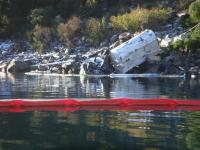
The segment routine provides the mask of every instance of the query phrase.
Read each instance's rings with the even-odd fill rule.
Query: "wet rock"
[[[68,74],[78,74],[80,71],[80,62],[77,62],[73,63],[69,71],[68,70]]]
[[[60,59],[62,54],[58,52],[59,53],[54,53],[52,56],[56,59]]]
[[[8,64],[7,68],[7,72],[16,73],[20,73],[28,71],[30,71],[30,62],[28,61],[19,61],[14,59]]]
[[[182,60],[181,56],[180,56],[176,54],[172,54],[174,55],[170,55],[166,57],[165,57],[161,63],[159,70],[159,72],[161,72],[165,74],[184,74],[186,72],[187,68],[186,64],[183,63]]]
[[[31,69],[33,70],[42,71],[48,71],[50,67],[48,66],[44,66],[40,65],[36,67],[32,67],[31,65]]]
[[[46,62],[47,63],[51,63],[55,61],[55,59],[52,55]],[[45,63],[44,60],[43,63]]]
[[[69,61],[63,64],[62,65],[61,67],[63,75],[64,74],[78,74],[80,70],[80,63],[78,61],[74,60],[67,60]]]
[[[120,34],[118,38],[119,38],[120,43],[122,43],[130,39],[131,37],[131,33],[129,32],[125,32],[121,34]]]
[[[200,67],[198,66],[193,66],[195,67],[191,67],[188,72],[188,76],[191,78],[195,79],[196,78],[200,78]]]
[[[44,64],[46,64],[50,62],[46,59],[43,59],[42,62]]]
[[[189,15],[188,12],[188,10],[184,10],[184,11],[177,13],[177,16],[180,18],[182,18]]]
[[[165,48],[170,46],[172,44],[173,40],[174,39],[168,36],[170,35],[166,35],[164,39],[162,39],[160,43],[160,47],[161,47]]]
[[[63,75],[64,74],[68,74],[68,72],[70,69],[72,65],[71,61],[70,63],[66,63],[62,64],[61,68],[62,70]]]
[[[88,74],[95,74],[95,70],[96,70],[98,66],[96,64],[92,62],[88,62],[87,65],[87,70]]]
[[[114,42],[111,46],[110,44],[109,48],[112,49],[118,46],[119,44],[120,46],[120,42],[118,41]]]
[[[119,35],[115,34],[110,38],[110,43],[113,43],[117,41],[118,40],[118,36]]]
[[[80,74],[103,74],[102,67],[104,63],[104,59],[103,59],[100,57],[91,57],[93,58],[89,58],[84,61],[81,65],[80,70]]]
[[[100,43],[100,47],[102,47],[108,45],[108,41],[106,40]]]
[[[0,52],[2,50],[6,51],[12,49],[12,47],[14,43],[10,40],[8,41],[0,42]]]
[[[110,74],[115,71],[114,70],[114,69],[111,62],[110,55],[111,54],[106,54],[104,57],[104,61],[101,67],[101,71],[105,74]]]
[[[66,48],[62,51],[64,51],[64,54],[69,55],[71,52],[72,51],[68,48]]]
[[[2,50],[1,53],[2,56],[5,56],[10,53],[8,50]]]
[[[52,67],[51,69],[50,67],[50,72],[53,73],[60,73],[60,71],[59,67]]]
[[[84,63],[81,65],[81,69],[80,74],[86,74],[84,73],[88,74],[97,75],[103,74],[103,73],[100,68],[96,63],[90,62],[86,62],[88,63]]]

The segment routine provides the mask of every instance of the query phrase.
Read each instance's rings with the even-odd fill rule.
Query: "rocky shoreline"
[[[108,40],[103,41],[98,48],[88,47],[84,46],[84,37],[77,40],[75,48],[70,48],[62,46],[56,46],[47,52],[43,54],[39,54],[38,52],[34,52],[30,47],[30,44],[25,40],[16,40],[21,43],[26,51],[22,52],[18,52],[21,50],[16,50],[16,44],[15,40],[0,41],[0,72],[20,73],[29,72],[43,72],[47,73],[70,74],[79,74],[80,72],[81,66],[84,67],[83,63],[87,63],[87,68],[88,74],[99,74],[97,75],[116,73],[115,69],[114,69],[110,60],[110,50],[114,48],[124,42],[135,36],[135,35],[128,32],[123,33],[114,35]],[[182,74],[187,74],[191,77],[199,77],[200,73],[200,59],[197,55],[189,54],[184,52],[180,52],[170,51],[169,47],[171,43],[175,40],[179,38],[186,38],[187,35],[180,34],[185,32],[185,29],[179,25],[180,18],[178,18],[171,24],[169,24],[163,27],[162,31],[155,32],[161,48],[161,52],[151,60],[147,59],[145,62],[138,66],[132,69],[127,73],[148,73],[171,74],[179,75]],[[196,53],[200,53],[199,48]],[[56,45],[62,45],[61,43]],[[91,62],[87,62],[88,59]]]
[[[30,72],[56,73],[61,74],[79,74],[81,65],[85,60],[95,58],[104,60],[102,66],[97,63],[89,63],[89,74],[94,74],[98,75],[115,73],[115,71],[110,62],[109,55],[109,47],[104,47],[93,49],[83,52],[68,53],[68,49],[56,51],[44,54],[40,54],[36,52],[31,52],[13,53],[13,52],[10,46],[8,49],[1,50],[0,57],[0,71],[3,72],[17,73]],[[186,73],[190,75],[190,77],[198,77],[200,72],[200,60],[195,56],[189,56],[183,53],[171,52],[162,50],[161,53],[156,56],[154,60],[147,60],[142,64],[134,68],[127,73],[151,73],[170,74],[174,74],[178,75]]]

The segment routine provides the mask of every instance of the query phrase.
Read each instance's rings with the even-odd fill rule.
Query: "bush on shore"
[[[43,7],[45,8],[41,8],[33,9],[28,17],[28,19],[30,22],[32,26],[40,25],[47,26],[51,26],[53,21],[52,21],[55,16],[55,13],[53,8],[51,7]]]
[[[86,42],[90,45],[95,46],[101,42],[102,40],[108,36],[109,32],[106,27],[106,22],[104,17],[101,19],[91,18],[86,21],[85,26],[83,30],[84,35],[85,33],[86,38]]]
[[[189,36],[188,39],[176,41],[177,42],[173,43],[172,48],[175,50],[189,52],[195,52],[195,50],[199,47],[200,39],[200,24],[196,26],[196,28],[189,32]]]
[[[59,37],[61,41],[66,42],[66,44],[70,47],[74,46],[73,45],[73,39],[78,32],[80,31],[80,27],[81,21],[79,17],[74,16],[72,17],[65,23],[60,23],[57,28],[58,37]]]
[[[195,2],[191,3],[191,5],[189,7],[189,13],[192,20],[192,21],[198,23],[196,22],[200,22],[200,0],[196,0]]]
[[[48,27],[44,27],[42,26],[36,25],[34,29],[30,32],[27,33],[27,36],[33,48],[36,49],[37,52],[42,53],[44,52],[44,50],[49,48],[53,40],[54,34],[52,29]]]
[[[127,13],[122,15],[116,16],[112,16],[110,19],[113,29],[117,30],[121,30],[124,31],[129,30],[133,32],[140,30],[144,30],[146,28],[154,28],[159,25],[161,25],[167,21],[170,17],[171,16],[171,12],[170,9],[161,9],[157,8],[151,9],[139,8],[139,7],[129,13]]]
[[[184,21],[184,25],[186,25],[186,27],[192,27],[196,24],[195,28],[191,31],[190,30],[189,35],[188,39],[182,41],[178,41],[173,44],[173,49],[181,51],[183,49],[187,49],[187,52],[194,52],[198,47],[199,49],[200,37],[200,0],[197,0],[190,4],[189,9],[189,14],[190,16],[185,20]]]

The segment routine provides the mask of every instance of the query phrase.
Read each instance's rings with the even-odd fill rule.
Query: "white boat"
[[[118,46],[111,50],[110,51],[111,56],[111,60],[115,69],[117,72],[118,73],[122,73],[122,74],[127,72],[134,67],[135,67],[141,64],[148,58],[157,54],[160,50],[159,44],[156,36],[154,32],[150,30],[145,30],[145,31],[127,41]]]

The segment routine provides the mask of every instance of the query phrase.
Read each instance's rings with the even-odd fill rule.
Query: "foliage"
[[[189,13],[191,17],[191,19],[195,22],[200,22],[200,0],[196,0],[195,2],[191,3],[191,5],[189,7]]]
[[[68,46],[73,46],[73,39],[76,33],[78,33],[80,29],[80,26],[81,22],[79,17],[74,16],[72,17],[65,23],[60,23],[57,28],[58,35],[61,40],[65,42],[67,42]]]
[[[173,44],[172,48],[175,50],[184,51],[182,50],[186,49],[193,52],[199,47],[200,39],[200,24],[198,25],[197,25],[195,29],[189,32],[189,38],[185,40],[181,40],[177,41],[174,43]]]
[[[172,46],[173,46],[173,49],[177,50],[184,49],[184,41],[183,40],[179,40],[175,42],[174,42]]]
[[[170,13],[171,13],[169,9],[151,9],[151,10],[137,7],[139,8],[132,11],[130,12],[132,13],[127,13],[122,15],[116,16],[112,16],[110,19],[112,26],[115,30],[130,30],[134,32],[140,30],[142,30],[146,28],[152,28],[156,26],[160,25],[166,22],[170,17]]]
[[[190,33],[191,40],[192,39],[200,42],[200,22],[195,29],[191,32]]]
[[[147,28],[155,29],[158,26],[167,22],[171,15],[171,10],[166,8],[167,7],[171,6],[176,9],[186,9],[190,3],[189,12],[192,19],[188,18],[184,22],[187,27],[199,22],[200,14],[200,0],[149,0],[0,0],[0,37],[4,31],[7,35],[15,34],[16,32],[21,33],[29,31],[28,36],[34,47],[35,47],[41,51],[47,48],[49,43],[55,34],[53,30],[54,29],[60,40],[65,41],[68,45],[72,46],[74,37],[79,33],[85,34],[86,40],[90,45],[97,45],[105,38],[109,36],[111,32],[107,27],[105,16],[109,18],[113,29],[117,32],[127,30],[133,31],[133,32]],[[193,30],[188,41],[183,43],[191,46],[195,46],[198,40],[198,35],[199,31]],[[130,12],[130,8],[134,6],[140,6],[144,8],[137,7]],[[81,27],[81,18],[85,25]],[[70,16],[81,16],[79,17],[72,17]],[[69,20],[66,22],[63,20]],[[191,3],[192,1],[196,2]]]
[[[86,23],[83,31],[86,37],[86,42],[89,44],[94,46],[100,43],[109,33],[106,27],[106,22],[104,16],[102,19],[98,19],[92,18],[88,19]]]
[[[28,32],[27,35],[31,43],[33,48],[40,53],[43,53],[45,49],[48,49],[51,44],[51,43],[53,40],[54,35],[52,29],[48,27],[44,27],[37,25],[36,25],[32,32]]]
[[[28,17],[30,21],[30,22],[33,26],[37,25],[41,25],[50,26],[52,22],[52,19],[55,15],[55,13],[52,7],[44,7],[46,8],[33,9],[31,12],[30,16]]]

